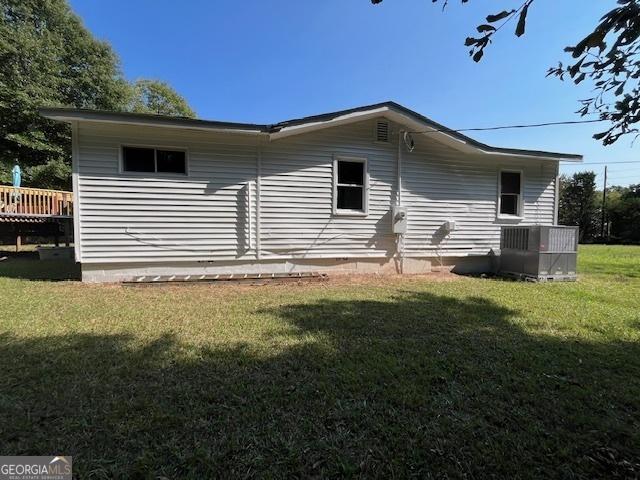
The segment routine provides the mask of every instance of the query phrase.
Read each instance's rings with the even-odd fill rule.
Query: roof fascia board
[[[382,116],[389,111],[389,107],[382,107],[371,110],[355,112],[339,116],[328,120],[309,123],[303,123],[298,125],[286,126],[277,131],[270,134],[270,140],[276,140],[304,133],[307,133],[331,127],[349,124],[365,120]]]
[[[409,131],[421,132],[421,134],[433,139],[454,149],[467,153],[477,153],[478,149],[468,144],[468,143],[445,132],[440,131],[422,122],[417,120],[406,114],[392,110],[385,116],[389,119],[405,126],[410,129]]]
[[[582,162],[582,158],[555,156],[549,156],[542,153],[538,154],[533,152],[519,152],[515,149],[508,151],[502,151],[498,149],[486,149],[470,143],[462,138],[456,137],[446,132],[441,131],[409,114],[394,109],[388,106],[384,106],[365,111],[352,112],[329,120],[306,123],[285,127],[280,130],[269,135],[270,140],[274,141],[300,134],[321,130],[327,128],[354,123],[382,116],[390,120],[403,125],[412,131],[420,132],[424,135],[463,153],[488,155],[492,156],[555,161]]]
[[[477,150],[484,155],[503,157],[527,159],[532,159],[550,161],[561,162],[582,163],[583,159],[570,156],[551,156],[543,154],[531,153],[504,152],[498,151],[488,151],[478,148]]]
[[[76,121],[81,122],[115,124],[122,124],[140,126],[171,128],[189,130],[197,130],[213,132],[230,133],[250,135],[268,136],[266,132],[259,128],[254,129],[244,128],[239,124],[236,126],[219,126],[202,124],[202,125],[186,123],[184,119],[178,119],[174,120],[161,118],[162,119],[149,118],[151,119],[119,118],[116,116],[109,118],[101,115],[81,114],[50,111],[42,109],[41,113],[43,117],[54,120],[69,123]]]
[[[336,126],[345,125],[374,118],[383,117],[407,127],[408,131],[419,132],[439,142],[464,153],[485,155],[489,156],[571,162],[582,162],[582,156],[531,150],[491,147],[464,135],[454,132],[407,108],[392,102],[383,103],[336,113],[334,117],[329,114],[291,121],[291,124],[264,125],[209,121],[193,119],[160,117],[152,115],[57,108],[42,108],[39,113],[46,118],[69,123],[74,121],[161,127],[267,137],[271,140],[275,140]]]
[[[121,124],[140,126],[154,127],[171,128],[185,130],[195,130],[222,133],[240,134],[244,135],[259,136],[267,136],[268,133],[256,130],[246,130],[234,128],[228,128],[208,126],[203,126],[183,125],[168,123],[156,123],[129,121],[107,120],[86,120],[87,123],[98,123]]]

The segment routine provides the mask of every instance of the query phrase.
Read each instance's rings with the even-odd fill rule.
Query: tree
[[[613,240],[624,242],[640,243],[640,185],[632,185],[629,187],[612,187],[608,194],[607,209],[607,215],[611,228],[611,236]]]
[[[138,79],[131,87],[131,95],[126,110],[138,113],[150,113],[193,118],[196,116],[195,112],[191,109],[185,99],[178,94],[171,86],[164,82],[156,80]]]
[[[44,105],[69,106],[108,109],[119,109],[126,97],[127,86],[120,73],[116,56],[106,43],[95,40],[71,11],[64,0],[0,0],[0,182],[10,182],[10,171],[15,161],[25,170],[25,183],[67,189],[70,185],[70,170],[69,163],[70,137],[68,127],[42,118],[38,113],[38,108]]]
[[[165,83],[142,80],[130,86],[122,76],[118,58],[109,45],[95,39],[69,7],[66,0],[0,0],[0,183],[10,183],[12,165],[18,161],[24,172],[24,185],[48,188],[71,189],[70,149],[70,130],[68,126],[42,118],[37,109],[43,106],[61,106],[115,110],[153,111],[173,115],[195,115],[184,100]]]
[[[555,67],[549,69],[548,74],[563,79],[570,78],[576,85],[588,79],[594,83],[595,93],[592,97],[581,100],[581,107],[578,113],[583,116],[595,113],[602,119],[611,122],[608,130],[595,134],[594,138],[601,141],[606,145],[615,143],[621,136],[634,133],[640,135],[637,125],[640,121],[640,0],[618,0],[617,5],[604,15],[594,29],[573,46],[566,47],[565,51],[571,54],[572,60],[566,65],[561,62]],[[505,25],[516,19],[515,35],[519,37],[525,34],[528,12],[536,0],[524,0],[519,8],[502,10],[486,17],[486,21],[477,27],[478,36],[469,36],[465,42],[474,61],[479,62],[483,57],[486,49],[492,42],[495,36]],[[444,9],[450,0],[432,0],[433,3],[441,3]],[[380,4],[384,0],[370,0],[374,4]],[[461,0],[463,4],[470,0]]]
[[[571,178],[563,175],[560,179],[559,216],[559,223],[562,225],[577,225],[580,229],[580,241],[590,240],[595,232],[598,222],[597,218],[598,210],[596,203],[595,188],[595,178],[596,176],[594,172],[577,172]]]

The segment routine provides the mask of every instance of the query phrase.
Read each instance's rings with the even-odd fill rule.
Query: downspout
[[[397,185],[396,202],[397,206],[402,206],[402,141],[403,131],[399,131],[398,138],[397,163]],[[400,274],[404,274],[404,234],[400,233],[397,240],[397,251],[400,262],[399,264]]]
[[[256,159],[256,259],[260,261],[262,256],[261,249],[261,192],[262,158],[262,145],[260,145],[258,151]]]
[[[402,177],[401,173],[402,163],[402,139],[403,131],[399,131],[398,140],[397,163],[397,185],[396,202],[397,206],[402,206]]]
[[[253,208],[252,204],[253,200],[253,195],[252,182],[248,181],[246,185],[247,194],[248,216],[248,238],[249,250],[254,250],[254,242],[253,235],[254,237],[253,228]]]
[[[75,261],[79,263],[82,262],[80,215],[80,200],[79,177],[79,164],[80,160],[79,151],[79,125],[77,121],[71,122],[72,140],[72,179],[73,201],[73,220],[74,242],[74,251]]]
[[[559,184],[560,179],[559,172],[559,163],[561,162],[556,162],[555,190],[554,207],[554,213],[553,224],[558,226],[559,216],[559,193],[560,189]]]

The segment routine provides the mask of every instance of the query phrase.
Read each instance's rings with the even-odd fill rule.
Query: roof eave
[[[483,154],[498,156],[518,157],[520,158],[546,160],[566,162],[579,163],[583,162],[583,155],[568,154],[552,152],[542,152],[513,149],[501,149],[497,148],[489,151],[481,149],[477,149]]]
[[[481,143],[459,132],[447,128],[416,112],[394,102],[385,102],[372,105],[291,120],[272,125],[267,125],[212,121],[177,117],[171,117],[149,114],[125,113],[91,110],[63,108],[40,108],[40,115],[57,121],[68,122],[81,121],[144,126],[154,126],[268,137],[272,141],[331,127],[349,124],[378,117],[383,117],[407,127],[411,131],[430,136],[440,142],[460,151],[472,154],[477,154],[569,162],[583,162],[583,156],[573,154],[495,147]]]
[[[268,127],[264,125],[257,125],[226,122],[219,122],[177,117],[173,118],[150,114],[139,114],[70,109],[62,108],[42,108],[38,111],[43,117],[62,122],[70,123],[80,121],[97,123],[120,124],[143,126],[167,127],[181,129],[234,133],[239,134],[268,136]]]
[[[274,131],[269,136],[271,140],[277,140],[300,134],[321,130],[326,128],[344,125],[382,116],[390,120],[404,125],[416,132],[436,138],[440,142],[462,152],[545,160],[573,162],[582,162],[583,157],[579,155],[551,152],[495,147],[483,144],[434,122],[421,115],[393,102],[388,102],[384,104],[378,104],[367,107],[340,112],[336,116],[330,117],[316,116],[289,122],[284,122],[273,127]]]
[[[300,134],[337,126],[343,125],[378,117],[388,112],[388,107],[380,107],[364,112],[350,112],[336,117],[329,120],[323,120],[313,121],[306,123],[287,125],[283,123],[272,127],[273,132],[269,134],[271,140],[276,140]]]

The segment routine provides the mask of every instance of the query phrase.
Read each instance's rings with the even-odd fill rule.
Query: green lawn
[[[136,288],[34,280],[40,276],[33,261],[10,258],[0,263],[0,454],[73,454],[74,468],[81,478],[336,477],[486,477],[555,478],[636,477],[640,474],[640,247],[583,247],[580,258],[582,275],[579,283],[537,284],[462,277],[451,281],[399,278],[330,282],[322,284],[250,287],[199,285],[180,287]],[[52,262],[56,278],[67,278],[74,271]]]

